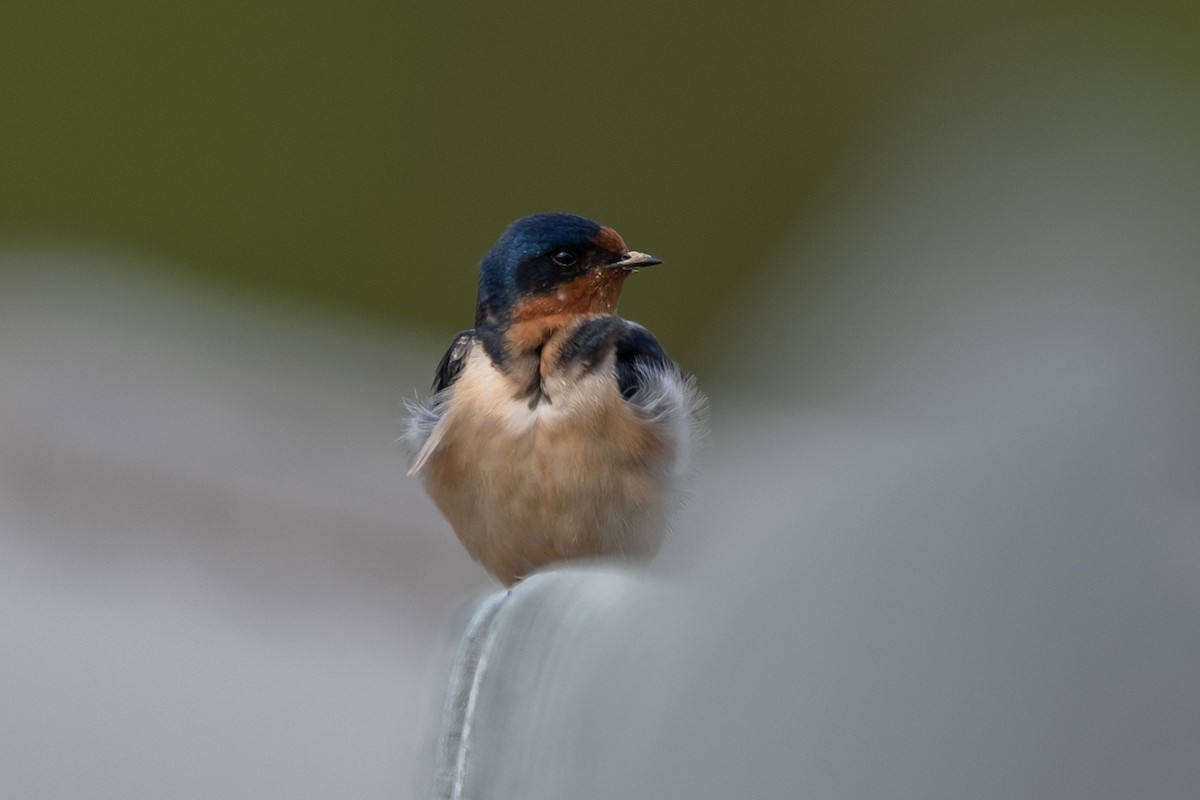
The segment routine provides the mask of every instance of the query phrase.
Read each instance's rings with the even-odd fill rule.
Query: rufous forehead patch
[[[592,242],[600,249],[619,255],[623,255],[628,249],[622,237],[613,229],[607,226],[602,226],[597,234],[592,238]]]

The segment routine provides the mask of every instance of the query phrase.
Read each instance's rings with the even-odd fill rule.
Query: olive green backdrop
[[[1136,31],[1179,70],[1195,73],[1200,33],[1196,2],[1004,3],[910,2],[722,4],[620,2],[608,3],[218,2],[179,4],[128,0],[104,3],[5,3],[0,21],[0,241],[67,240],[127,248],[272,292],[294,294],[401,319],[446,337],[471,321],[475,263],[503,226],[517,216],[540,210],[570,210],[611,223],[636,247],[662,256],[668,265],[638,278],[627,293],[624,312],[655,327],[673,352],[694,363],[730,318],[717,307],[737,298],[789,233],[864,121],[933,56],[1010,29]]]

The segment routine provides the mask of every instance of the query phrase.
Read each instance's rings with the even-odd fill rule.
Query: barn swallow
[[[614,229],[568,213],[545,213],[522,218],[508,227],[482,260],[474,328],[458,334],[437,367],[430,400],[412,407],[405,437],[415,455],[409,474],[421,474],[427,490],[472,557],[507,586],[543,565],[580,557],[649,557],[658,551],[670,512],[678,505],[692,441],[705,399],[645,327],[616,316],[623,281],[636,271],[662,262],[656,257],[629,249]]]

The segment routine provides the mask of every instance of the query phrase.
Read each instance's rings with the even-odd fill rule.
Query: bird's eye
[[[556,264],[563,267],[569,267],[573,265],[577,262],[578,258],[576,254],[566,249],[554,252],[550,259]]]

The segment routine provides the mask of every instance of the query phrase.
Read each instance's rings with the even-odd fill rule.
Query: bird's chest
[[[645,555],[656,550],[670,505],[678,448],[669,427],[657,424],[634,409],[619,391],[613,351],[590,350],[588,357],[557,356],[543,347],[521,362],[498,369],[481,346],[468,354],[445,405],[437,434],[441,438],[422,469],[428,490],[472,556],[507,583],[539,565],[571,557],[612,554]]]
[[[586,371],[548,361],[539,355],[528,360],[523,371],[500,372],[481,350],[470,355],[447,409],[446,434],[438,453],[465,473],[493,480],[561,482],[577,480],[588,485],[603,481],[603,475],[631,463],[644,463],[654,445],[655,431],[631,409],[618,390],[611,360]]]
[[[446,410],[444,438],[426,467],[427,486],[448,517],[470,527],[489,526],[499,519],[512,526],[560,525],[564,520],[624,514],[622,510],[656,505],[653,498],[662,493],[674,452],[662,431],[637,415],[618,391],[611,360],[585,372],[553,367],[540,374],[540,388],[534,393],[520,391],[519,381],[496,369],[481,349],[469,356]]]

